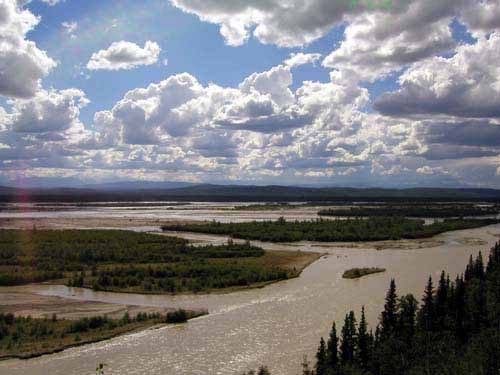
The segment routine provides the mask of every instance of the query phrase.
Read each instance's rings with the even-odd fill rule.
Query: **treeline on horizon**
[[[163,231],[183,231],[210,234],[223,235],[249,240],[257,240],[273,242],[293,242],[305,240],[310,241],[332,242],[341,241],[372,241],[427,238],[444,232],[463,229],[470,229],[500,223],[500,219],[448,219],[425,225],[425,220],[416,220],[399,217],[372,217],[368,218],[359,218],[340,220],[319,219],[311,221],[288,221],[283,218],[273,221],[259,221],[236,223],[207,222],[198,224],[171,224],[162,226]]]
[[[180,238],[125,231],[109,230],[0,230],[0,286],[19,285],[36,282],[67,278],[68,285],[103,290],[172,293],[187,291],[199,291],[236,286],[245,286],[253,283],[280,280],[296,275],[291,271],[259,260],[267,253],[262,249],[248,244],[237,244],[230,241],[225,245],[192,246],[185,240]]]
[[[475,259],[471,257],[464,274],[459,276],[452,282],[443,270],[436,288],[431,277],[427,284],[420,304],[412,294],[398,296],[395,281],[391,280],[390,286],[385,299],[385,305],[375,331],[369,329],[363,307],[358,324],[354,311],[346,314],[342,328],[338,331],[334,322],[327,340],[321,338],[313,366],[305,359],[302,363],[304,375],[497,375],[500,369],[500,241],[492,248],[486,268],[481,254]],[[264,375],[271,373],[263,366],[258,373]]]
[[[139,188],[127,190],[86,189],[82,188],[20,189],[8,187],[0,187],[0,202],[67,202],[142,201],[187,201],[204,202],[208,201],[225,202],[318,202],[357,202],[362,201],[371,202],[375,201],[396,202],[439,202],[444,200],[461,202],[470,201],[500,202],[500,190],[488,189],[419,188],[398,189],[384,188],[374,188],[322,187],[315,188],[287,186],[257,186],[235,185],[217,185],[201,184],[182,188],[163,189]]]
[[[467,204],[468,205],[458,204],[453,205],[445,204],[436,204],[434,205],[388,205],[372,207],[363,206],[339,209],[325,209],[318,212],[318,216],[351,217],[363,217],[386,216],[400,216],[416,218],[444,218],[490,215],[498,215],[500,212],[500,206],[496,205],[490,206],[482,206]]]

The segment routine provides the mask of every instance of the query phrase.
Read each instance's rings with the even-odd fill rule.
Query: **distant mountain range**
[[[105,201],[156,201],[160,200],[173,201],[246,201],[250,202],[265,201],[271,202],[294,201],[309,201],[313,202],[329,201],[334,202],[349,201],[376,201],[433,200],[471,200],[500,201],[500,190],[490,189],[483,189],[419,188],[401,189],[324,187],[320,188],[285,186],[258,186],[195,184],[179,182],[119,182],[106,184],[88,185],[81,188],[39,188],[25,189],[9,187],[0,187],[0,201],[6,202],[19,201],[31,201],[35,202],[46,201],[78,202]]]
[[[165,182],[143,181],[126,181],[124,182],[116,182],[84,185],[83,188],[96,190],[115,191],[140,190],[149,190],[153,189],[157,190],[166,189],[171,189],[182,188],[192,186],[196,184],[184,182]]]

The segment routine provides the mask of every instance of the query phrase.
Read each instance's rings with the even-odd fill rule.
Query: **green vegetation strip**
[[[498,215],[500,212],[500,206],[496,205],[490,206],[466,205],[454,204],[455,205],[445,204],[437,204],[433,205],[401,205],[367,206],[347,208],[337,209],[327,209],[319,211],[318,215],[323,216],[346,217],[363,217],[386,216],[418,217],[423,218],[441,218],[460,217],[475,216]]]
[[[373,267],[374,268],[355,268],[345,271],[343,275],[343,278],[348,279],[357,279],[371,274],[382,273],[386,271],[386,269]]]
[[[263,211],[282,210],[302,208],[310,207],[312,205],[307,203],[301,204],[279,203],[267,203],[263,204],[252,204],[233,207],[235,208],[232,210],[243,211]]]
[[[161,324],[172,324],[183,323],[192,318],[205,314],[204,312],[192,312],[184,310],[171,311],[165,315],[140,313],[132,319],[127,312],[121,319],[111,319],[106,316],[98,316],[76,320],[58,319],[55,315],[50,319],[34,319],[30,317],[16,317],[11,314],[0,314],[0,359],[17,358],[26,359],[57,352],[70,347],[78,346],[111,338],[122,334],[147,328]]]
[[[66,283],[70,286],[92,288],[98,290],[144,293],[172,293],[208,291],[226,288],[238,288],[264,284],[297,276],[305,265],[318,255],[286,252],[267,252],[260,248],[248,244],[236,244],[231,241],[225,246],[191,246],[186,240],[165,236],[123,231],[89,230],[33,231],[11,230],[0,230],[0,286],[15,285],[53,280]]]
[[[282,218],[276,221],[233,223],[207,222],[200,224],[175,224],[162,226],[163,231],[182,231],[222,235],[227,235],[237,238],[275,242],[291,242],[304,240],[329,242],[342,241],[370,241],[427,238],[444,232],[463,229],[470,229],[500,223],[499,219],[448,219],[428,225],[422,220],[415,220],[398,217],[375,217],[367,219],[327,220],[320,219],[313,221],[287,221]]]

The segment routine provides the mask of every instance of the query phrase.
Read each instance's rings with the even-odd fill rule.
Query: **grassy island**
[[[318,216],[351,217],[363,217],[386,216],[397,216],[417,218],[440,218],[463,217],[494,215],[500,214],[500,205],[483,206],[468,204],[430,204],[422,205],[414,204],[412,205],[395,205],[373,206],[364,206],[347,208],[329,209],[325,209],[318,212]]]
[[[291,242],[304,240],[329,242],[342,241],[370,241],[427,238],[448,231],[475,228],[500,223],[499,219],[448,219],[428,225],[422,220],[416,220],[399,217],[375,217],[366,219],[360,218],[340,220],[290,221],[281,218],[276,221],[233,223],[207,222],[199,224],[175,224],[162,226],[163,231],[182,231],[222,235],[228,235],[236,238],[276,242]]]
[[[29,317],[17,317],[12,314],[0,314],[0,359],[15,358],[26,359],[57,352],[67,348],[105,340],[123,334],[152,327],[161,324],[168,324],[183,323],[190,319],[203,314],[202,312],[194,312],[182,310],[176,310],[163,315],[156,313],[152,314],[140,313],[133,318],[126,312],[121,319],[112,319],[105,316],[98,316],[76,320],[59,319],[55,316],[44,319],[36,319]]]
[[[284,202],[282,203],[272,203],[254,204],[250,204],[239,206],[234,207],[233,210],[240,211],[264,211],[283,210],[301,208],[309,207],[311,205],[306,203],[302,204],[293,204]]]
[[[62,230],[58,231],[42,230],[25,231],[21,230],[0,230],[0,286],[18,285],[55,280],[73,287],[85,287],[97,290],[144,293],[171,293],[196,292],[264,285],[264,284],[297,276],[305,266],[318,257],[318,254],[267,251],[249,244],[237,244],[229,241],[227,245],[219,246],[192,246],[184,239],[136,232],[105,230]]]
[[[371,274],[382,273],[386,271],[386,269],[382,268],[370,267],[372,268],[355,268],[345,271],[342,277],[346,279],[357,279]]]

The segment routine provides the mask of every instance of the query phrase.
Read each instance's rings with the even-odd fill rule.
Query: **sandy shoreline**
[[[127,312],[133,317],[140,313],[159,313],[164,315],[169,311],[173,311],[175,308],[166,308],[139,306],[88,301],[51,296],[46,296],[37,294],[31,291],[31,286],[27,285],[22,287],[0,287],[0,313],[12,313],[17,316],[30,316],[34,318],[50,318],[55,313],[59,319],[77,320],[86,317],[105,315],[114,319],[119,319]]]
[[[125,218],[21,218],[0,218],[0,229],[85,229],[108,228],[125,229],[131,227],[154,227],[158,228],[165,224],[191,224],[200,222],[185,220],[151,219]]]

